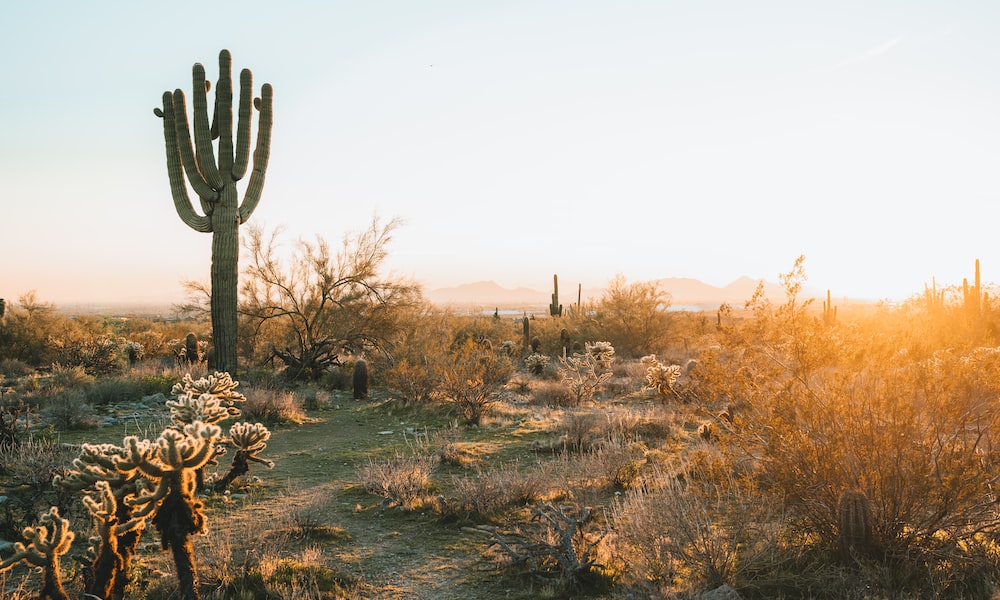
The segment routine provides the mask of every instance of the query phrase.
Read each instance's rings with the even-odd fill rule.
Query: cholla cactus
[[[664,396],[677,395],[677,391],[673,387],[681,373],[681,367],[678,365],[663,365],[656,357],[654,353],[641,358],[640,362],[646,369],[645,380],[647,389],[655,389],[659,395]]]
[[[19,542],[15,543],[14,554],[0,563],[0,572],[6,571],[19,562],[24,561],[43,570],[43,586],[39,593],[39,599],[49,598],[53,600],[71,600],[62,585],[59,558],[68,551],[75,536],[69,527],[69,521],[60,517],[57,507],[51,507],[49,511],[41,516],[37,527],[26,527],[23,531],[23,535],[29,542],[27,546]]]
[[[181,426],[199,421],[210,424],[216,424],[228,418],[239,415],[240,411],[234,407],[227,407],[219,397],[208,393],[198,394],[191,392],[183,392],[174,400],[168,400],[166,404],[171,413],[171,419],[177,424]]]
[[[258,453],[264,449],[271,433],[261,422],[252,424],[241,422],[233,425],[229,430],[230,436],[229,441],[237,448],[230,470],[215,484],[214,489],[218,491],[225,490],[231,482],[241,475],[249,473],[249,463],[254,462],[265,465],[269,469],[274,467],[273,461],[258,457]]]
[[[54,484],[63,489],[86,491],[84,503],[93,518],[97,534],[91,541],[84,573],[86,594],[108,600],[123,600],[128,568],[147,520],[151,520],[161,535],[162,548],[172,550],[183,600],[199,598],[197,576],[190,536],[206,532],[203,503],[195,497],[200,470],[219,454],[221,442],[233,443],[237,449],[232,478],[248,471],[248,463],[255,462],[271,467],[274,463],[259,456],[271,434],[262,424],[235,423],[230,429],[228,439],[221,437],[222,429],[213,422],[196,419],[188,423],[187,419],[201,415],[216,422],[241,413],[233,404],[246,399],[234,389],[239,385],[226,373],[217,373],[213,376],[195,381],[189,375],[173,389],[178,398],[170,404],[175,421],[154,441],[131,436],[125,438],[122,446],[107,444],[84,444],[67,475],[54,478]],[[73,537],[66,521],[58,518],[57,508],[41,519],[42,526],[24,530],[30,546],[18,544],[15,555],[0,563],[0,572],[23,560],[45,569],[45,584],[40,598],[68,599],[60,581],[58,557],[66,552]]]
[[[134,516],[132,507],[123,500],[134,497],[141,491],[144,481],[138,473],[124,474],[116,468],[115,461],[125,458],[126,448],[109,444],[83,444],[80,453],[65,477],[56,476],[53,481],[54,486],[67,490],[86,491],[93,495],[84,496],[84,503],[93,518],[98,537],[93,540],[89,555],[90,571],[85,577],[85,592],[97,597],[118,600],[124,598],[128,567],[136,552],[139,539],[145,525],[145,519]]]
[[[180,396],[181,394],[196,395],[210,394],[219,400],[220,404],[228,409],[230,416],[238,416],[240,413],[236,405],[246,401],[246,397],[235,389],[239,386],[239,382],[232,379],[231,375],[226,372],[216,372],[212,375],[195,380],[188,373],[184,376],[181,383],[175,384],[170,393],[175,396]]]
[[[615,350],[612,344],[606,341],[598,341],[594,342],[585,342],[585,353],[594,357],[597,362],[597,365],[603,369],[609,369],[614,358]]]
[[[133,341],[126,341],[123,349],[127,360],[130,367],[134,366],[136,362],[143,358],[145,352],[144,347],[140,343]]]
[[[564,382],[568,384],[576,399],[577,406],[585,399],[591,398],[603,384],[611,378],[612,374],[606,371],[602,372],[595,354],[585,353],[559,358],[561,363],[560,374]]]
[[[193,549],[190,536],[205,533],[206,529],[202,502],[195,497],[196,474],[214,455],[213,446],[222,433],[217,425],[195,422],[184,427],[183,431],[165,429],[155,443],[132,436],[125,438],[126,456],[115,461],[118,469],[127,474],[137,472],[153,482],[155,488],[124,501],[135,509],[134,518],[151,517],[151,521],[161,535],[161,547],[172,551],[183,599],[198,599],[198,581]]]
[[[124,598],[124,592],[127,581],[127,570],[137,547],[139,536],[145,525],[145,518],[132,518],[131,509],[125,502],[119,502],[108,481],[101,480],[95,483],[93,495],[89,494],[84,496],[83,501],[94,522],[97,536],[91,539],[91,545],[88,549],[87,557],[90,561],[91,572],[86,585],[86,592],[95,597],[118,600]]]
[[[538,375],[542,373],[550,361],[550,356],[538,353],[532,353],[524,359],[525,366],[530,373]]]

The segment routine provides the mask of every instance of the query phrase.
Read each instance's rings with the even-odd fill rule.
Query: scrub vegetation
[[[0,540],[0,584],[4,598],[284,598],[685,598],[727,586],[744,598],[992,598],[1000,581],[1000,516],[995,491],[1000,469],[1000,447],[993,446],[1000,421],[1000,305],[980,280],[952,289],[929,288],[898,305],[833,305],[802,297],[806,276],[801,257],[781,279],[786,297],[775,301],[758,292],[743,305],[706,312],[668,311],[670,298],[653,285],[614,279],[600,299],[509,319],[450,311],[423,303],[418,286],[377,276],[391,227],[374,223],[367,232],[346,238],[339,255],[321,241],[300,246],[294,268],[277,263],[263,234],[251,234],[239,339],[239,379],[211,369],[196,341],[212,337],[204,314],[158,319],[68,316],[30,294],[6,304],[0,325]]]

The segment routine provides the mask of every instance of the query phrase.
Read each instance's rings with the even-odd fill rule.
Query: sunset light
[[[208,280],[209,241],[178,222],[169,196],[159,122],[151,113],[164,90],[190,89],[190,64],[202,62],[213,79],[220,47],[232,50],[235,70],[251,66],[257,83],[275,86],[274,146],[256,222],[268,228],[283,226],[290,239],[320,235],[332,240],[364,227],[374,214],[406,221],[394,238],[389,266],[431,289],[478,281],[544,290],[553,271],[588,287],[602,287],[619,272],[634,281],[687,276],[721,287],[742,276],[773,281],[803,254],[811,288],[853,298],[903,300],[932,280],[958,286],[979,257],[987,283],[1000,274],[1000,251],[989,240],[996,220],[1000,147],[997,28],[1000,11],[976,2],[897,6],[882,2],[813,5],[791,2],[748,4],[547,2],[531,3],[318,3],[203,5],[163,12],[132,3],[91,5],[63,2],[9,6],[0,25],[0,47],[8,57],[0,71],[18,93],[4,96],[2,124],[3,295],[12,299],[33,288],[46,300],[175,301],[183,296],[181,280]],[[225,23],[214,36],[198,36],[192,22]]]

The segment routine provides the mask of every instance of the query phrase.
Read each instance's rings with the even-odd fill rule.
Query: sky
[[[742,276],[777,281],[804,254],[808,287],[854,298],[905,299],[929,284],[960,285],[980,258],[984,283],[1000,281],[1000,30],[1000,4],[983,1],[786,1],[392,0],[289,2],[177,2],[170,3],[41,1],[4,4],[0,16],[0,226],[0,297],[15,299],[32,289],[43,302],[177,302],[184,298],[183,280],[208,281],[211,237],[184,226],[174,210],[167,178],[161,121],[152,114],[167,89],[191,92],[191,66],[200,61],[214,81],[221,48],[232,51],[234,69],[251,68],[257,96],[264,81],[274,86],[274,120],[270,163],[260,205],[250,221],[269,231],[281,226],[286,244],[320,235],[336,247],[344,235],[365,228],[373,218],[401,218],[385,269],[434,289],[485,280],[548,291],[555,273],[565,286],[603,287],[619,273],[632,282],[686,276],[721,287]]]

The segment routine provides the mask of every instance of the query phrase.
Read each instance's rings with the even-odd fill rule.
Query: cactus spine
[[[863,492],[855,490],[847,490],[841,494],[838,504],[838,540],[841,552],[845,559],[855,554],[869,554],[873,549],[873,518],[870,500]]]
[[[238,227],[247,222],[260,200],[269,156],[272,115],[272,86],[263,84],[260,98],[252,99],[252,75],[250,69],[243,69],[240,75],[240,95],[235,145],[233,138],[231,56],[228,50],[221,50],[219,57],[220,70],[213,107],[213,123],[209,124],[207,93],[210,86],[203,66],[197,62],[193,68],[193,95],[194,143],[189,128],[184,92],[180,89],[162,94],[163,107],[153,111],[163,121],[168,176],[175,208],[181,220],[195,231],[212,234],[211,297],[212,334],[218,371],[236,373],[237,297],[239,240]],[[255,106],[259,112],[257,140],[253,155],[253,167],[243,200],[239,200],[236,184],[246,173],[249,162],[252,112]],[[185,174],[188,182],[199,198],[202,215],[196,212],[188,195]],[[219,137],[217,164],[212,139]]]
[[[553,276],[554,293],[550,296],[552,301],[549,306],[550,316],[557,317],[562,316],[562,306],[559,302],[558,291],[558,278],[556,273]]]

